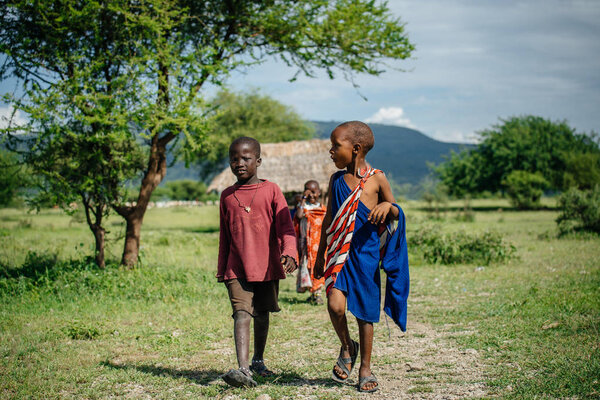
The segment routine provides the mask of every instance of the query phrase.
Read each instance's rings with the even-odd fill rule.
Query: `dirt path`
[[[461,399],[485,397],[487,393],[483,372],[484,366],[477,351],[473,349],[459,350],[448,337],[450,334],[457,335],[457,331],[450,333],[433,329],[429,326],[421,323],[412,322],[408,332],[403,333],[397,329],[392,330],[391,341],[380,342],[374,349],[375,360],[393,354],[395,360],[407,360],[400,364],[390,364],[382,366],[376,366],[381,387],[380,391],[372,395],[361,395],[360,398],[377,399]]]
[[[357,380],[357,370],[354,371],[348,385],[353,385],[352,389],[338,386],[333,386],[327,390],[335,397],[337,393],[342,400],[358,399],[367,399],[372,400],[389,399],[477,399],[490,396],[485,385],[484,365],[477,351],[473,349],[459,350],[448,336],[461,334],[462,332],[437,330],[423,323],[411,322],[409,331],[404,333],[394,326],[391,330],[391,338],[387,339],[387,329],[383,320],[379,329],[386,332],[385,340],[376,340],[373,357],[374,361],[373,369],[380,382],[380,391],[370,394],[360,394],[354,390]],[[319,396],[315,393],[318,386],[306,380],[306,385],[295,383],[294,386],[298,386],[298,394],[292,399],[309,400],[318,400]],[[226,396],[222,399],[229,400],[239,400],[243,398],[233,395]],[[270,396],[262,395],[257,399],[270,400]]]

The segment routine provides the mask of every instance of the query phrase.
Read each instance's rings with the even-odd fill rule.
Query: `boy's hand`
[[[376,205],[371,211],[368,216],[368,219],[371,223],[376,225],[380,223],[385,221],[390,211],[393,206],[390,202],[385,201]]]
[[[293,257],[288,256],[284,255],[285,256],[281,256],[280,261],[286,273],[291,273],[295,271],[297,267],[296,262]]]
[[[324,257],[317,257],[316,261],[315,259],[315,264],[313,268],[313,274],[316,279],[320,279],[324,274],[324,264],[325,260]]]

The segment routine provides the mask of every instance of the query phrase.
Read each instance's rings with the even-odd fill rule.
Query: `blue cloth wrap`
[[[380,316],[381,288],[380,267],[386,272],[386,289],[384,305],[384,310],[402,331],[406,331],[407,311],[407,300],[409,292],[409,279],[408,260],[405,229],[405,216],[401,208],[395,204],[399,211],[399,219],[397,228],[388,240],[383,254],[380,259],[380,241],[376,225],[370,223],[367,218],[370,211],[363,203],[359,202],[356,216],[354,233],[347,259],[334,284],[334,288],[341,290],[346,296],[348,309],[355,317],[368,322],[379,322]],[[332,212],[334,216],[343,202],[350,194],[352,189],[345,183],[343,170],[335,174],[332,185]]]

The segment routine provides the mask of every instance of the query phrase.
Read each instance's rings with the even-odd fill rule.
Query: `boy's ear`
[[[362,145],[359,143],[357,143],[353,145],[353,153],[358,154],[360,154],[362,150]]]
[[[262,158],[259,157],[257,160],[257,166],[260,166],[262,162]]]

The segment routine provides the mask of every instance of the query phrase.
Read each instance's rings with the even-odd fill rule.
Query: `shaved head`
[[[319,184],[316,180],[310,180],[306,182],[304,186],[307,188],[310,186],[314,186],[318,189],[320,189]]]
[[[235,139],[231,144],[229,148],[230,155],[235,146],[236,147],[242,145],[247,145],[254,149],[256,154],[256,158],[260,158],[261,150],[260,144],[256,139],[249,137],[242,137]]]
[[[337,126],[343,128],[348,132],[352,142],[361,144],[364,149],[365,149],[365,153],[372,149],[374,145],[374,136],[372,131],[370,127],[366,124],[362,122],[358,121],[349,121],[343,123]]]

